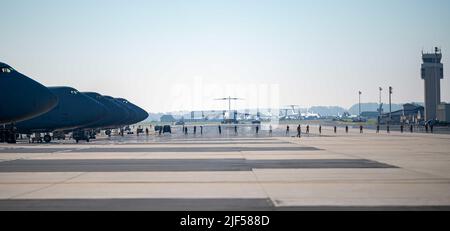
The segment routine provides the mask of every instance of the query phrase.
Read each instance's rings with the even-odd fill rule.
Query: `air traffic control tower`
[[[421,66],[421,78],[424,79],[425,106],[425,120],[429,120],[436,119],[437,115],[437,105],[441,104],[440,89],[440,79],[443,79],[443,65],[441,62],[442,54],[439,48],[436,47],[434,53],[422,53],[422,58],[423,62]]]

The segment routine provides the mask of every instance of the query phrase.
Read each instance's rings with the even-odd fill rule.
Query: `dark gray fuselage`
[[[57,97],[49,91],[46,87],[26,76],[16,71],[8,65],[0,62],[0,124],[14,123],[29,119],[40,115],[49,111],[54,107],[55,107],[58,101]]]

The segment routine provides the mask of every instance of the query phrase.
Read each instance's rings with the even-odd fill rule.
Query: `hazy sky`
[[[212,99],[229,95],[244,98],[237,106],[262,107],[276,103],[280,105],[297,104],[304,106],[321,105],[337,105],[348,107],[358,100],[358,90],[363,91],[362,102],[378,102],[378,86],[394,88],[393,103],[423,101],[423,82],[420,78],[421,49],[431,51],[433,46],[440,46],[443,52],[444,78],[441,83],[443,101],[450,101],[450,75],[449,71],[450,41],[450,0],[406,0],[266,1],[257,0],[223,1],[112,1],[78,0],[74,1],[22,0],[0,0],[0,61],[8,63],[21,72],[48,86],[70,85],[81,91],[96,91],[102,94],[126,98],[151,112],[198,109],[221,108],[227,104]],[[383,91],[383,100],[387,101],[387,91]]]

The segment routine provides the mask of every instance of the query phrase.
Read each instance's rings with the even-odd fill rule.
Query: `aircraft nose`
[[[149,116],[148,112],[142,109],[141,110],[141,120],[144,120],[148,118]]]

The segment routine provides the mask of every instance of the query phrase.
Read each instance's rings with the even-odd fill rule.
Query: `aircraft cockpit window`
[[[70,93],[74,95],[78,94],[79,92],[75,90],[71,90]]]
[[[2,73],[10,73],[14,71],[14,69],[9,67],[2,67],[1,70]]]

